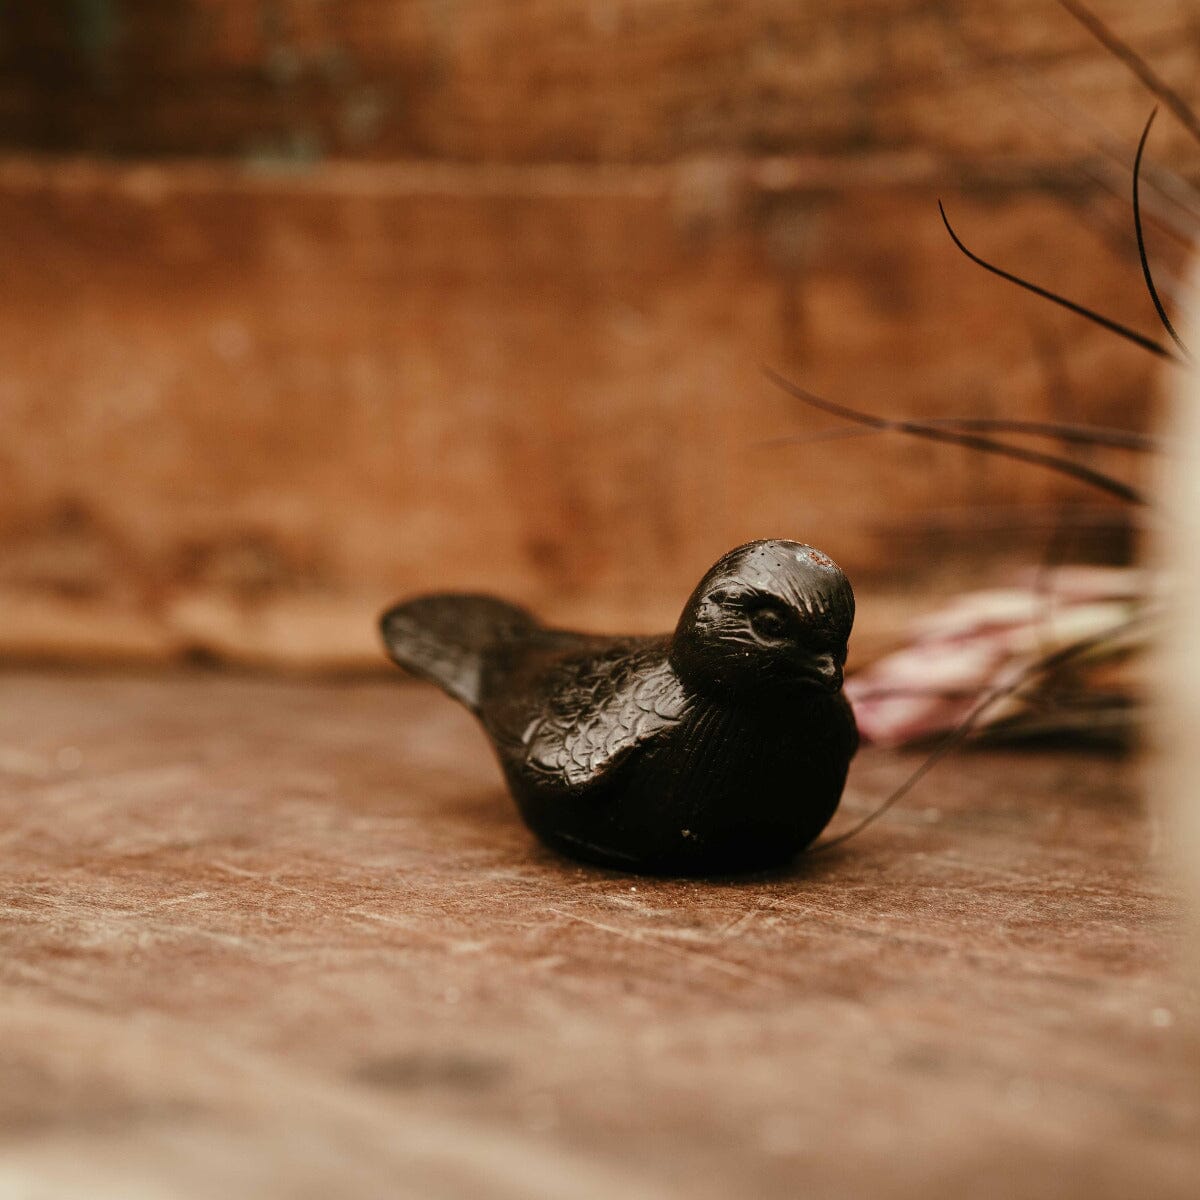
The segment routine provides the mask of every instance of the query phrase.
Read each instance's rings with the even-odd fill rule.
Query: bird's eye
[[[788,620],[784,613],[772,606],[764,606],[753,611],[750,615],[750,624],[755,633],[760,637],[766,640],[780,640],[788,635]]]

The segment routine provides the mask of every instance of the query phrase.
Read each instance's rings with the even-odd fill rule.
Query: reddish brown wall
[[[867,439],[765,449],[761,440],[833,424],[798,412],[759,375],[763,361],[781,365],[812,388],[893,413],[1077,414],[1145,426],[1153,363],[981,275],[950,248],[935,208],[943,196],[965,236],[987,252],[1150,329],[1123,205],[1088,180],[1106,167],[1010,91],[1011,75],[963,58],[941,7],[840,4],[820,18],[794,4],[458,5],[456,20],[434,32],[427,5],[346,3],[339,37],[373,49],[372,69],[421,93],[362,150],[381,160],[285,170],[220,162],[103,163],[97,159],[11,157],[0,171],[0,465],[7,481],[0,499],[0,647],[19,654],[162,656],[197,650],[253,661],[330,664],[373,660],[372,613],[401,590],[482,585],[523,598],[563,620],[651,625],[667,621],[706,563],[738,539],[777,533],[819,541],[870,588],[941,569],[948,554],[1033,544],[1043,533],[977,534],[970,524],[998,504],[1037,505],[1064,492],[1041,475],[915,444]],[[101,86],[73,60],[55,58],[47,21],[6,8],[9,55],[29,53],[6,83],[8,144],[160,154],[243,152],[273,118],[261,95],[237,106],[239,72],[261,72],[266,43],[243,5],[126,5],[96,110],[71,107]],[[1123,146],[1135,140],[1145,105],[1122,72],[1053,6],[1038,5],[1041,41],[992,10],[989,28],[1039,78],[1099,111]],[[1172,4],[1151,4],[1122,26],[1175,71],[1188,51]],[[1050,400],[1030,324],[1058,343],[1072,396]],[[276,5],[319,22],[294,45],[324,46],[333,6]],[[186,10],[209,21],[211,35],[185,37],[166,16]],[[1187,165],[1165,124],[1159,156]],[[309,111],[299,92],[284,105],[290,119]],[[616,32],[582,14],[617,12]],[[53,58],[69,85],[51,95]]]
[[[49,0],[39,4],[6,4],[0,12],[0,137],[7,145],[134,155],[358,156],[466,161],[664,162],[695,153],[817,152],[840,157],[900,148],[930,155],[1030,155],[1028,115],[1010,96],[1015,67],[1028,88],[1052,89],[1094,119],[1117,124],[1148,107],[1133,80],[1108,69],[1094,41],[1051,0],[833,0],[469,0],[454,4],[409,0]],[[1200,26],[1189,0],[1096,1],[1095,8],[1182,87],[1193,80]]]

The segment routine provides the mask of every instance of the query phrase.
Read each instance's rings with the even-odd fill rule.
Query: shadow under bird
[[[410,672],[436,684],[475,713],[490,738],[525,823],[546,843],[567,855],[625,869],[685,873],[729,872],[783,864],[813,842],[834,814],[858,740],[853,715],[840,687],[855,603],[848,579],[832,560],[809,545],[770,539],[737,547],[714,564],[688,600],[673,635],[652,637],[600,636],[545,627],[525,610],[486,595],[444,594],[415,598],[391,608],[380,621],[390,657]]]

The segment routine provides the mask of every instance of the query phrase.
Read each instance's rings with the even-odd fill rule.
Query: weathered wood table
[[[1130,763],[1072,754],[969,753],[943,764],[900,809],[855,842],[785,874],[701,883],[639,878],[573,866],[536,847],[515,817],[482,741],[463,712],[429,691],[397,683],[292,683],[202,674],[160,677],[0,675],[0,890],[0,1198],[415,1197],[1195,1197],[1200,1177],[1200,1102],[1195,997],[1173,975],[1174,906],[1156,875],[1165,834],[1139,797]],[[904,773],[908,763],[874,752],[857,763],[845,808],[862,813]]]

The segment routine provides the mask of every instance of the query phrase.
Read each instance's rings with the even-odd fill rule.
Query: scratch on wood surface
[[[165,898],[136,912],[146,914],[192,901],[205,899],[212,894],[208,890],[203,890],[176,897]],[[127,915],[134,915],[132,911]]]
[[[156,923],[146,926],[146,932],[186,937],[198,937],[241,950],[265,948],[270,944],[266,939],[245,936],[212,929],[199,924]]]
[[[975,943],[967,953],[960,944],[961,931],[956,921],[940,921],[938,927],[924,934],[901,926],[910,917],[901,911],[870,917],[857,917],[843,911],[806,902],[804,909],[826,918],[839,927],[871,938],[928,951],[940,957],[963,957],[972,962],[1003,971],[1012,978],[1046,979],[1051,978],[1074,985],[1083,975],[1052,968],[1057,956],[1048,949],[1039,954],[1026,952],[1015,958],[1012,946],[1006,944],[1006,932],[1003,925],[994,926],[993,944]],[[1105,925],[1112,934],[1123,934],[1131,932],[1109,921]]]
[[[395,928],[424,941],[441,947],[449,954],[457,956],[479,954],[492,945],[492,939],[459,937],[446,933],[440,933],[418,924],[417,920],[385,914],[359,908],[341,909],[341,915]]]
[[[1043,878],[1039,873],[1025,873],[1009,868],[1003,868],[973,860],[967,860],[951,854],[937,854],[922,852],[917,857],[923,862],[949,867],[965,874],[978,873],[990,875],[1021,887],[1039,888],[1045,885]]]
[[[579,923],[638,944],[647,944],[704,968],[715,970],[740,980],[764,987],[783,988],[783,981],[771,976],[745,968],[739,965],[709,954],[665,941],[654,931],[636,929],[630,930],[606,924],[578,914],[551,907],[547,911],[561,918]]]
[[[885,938],[893,942],[943,951],[947,948],[947,938],[934,933],[920,933],[904,927],[903,923],[909,921],[909,915],[899,911],[873,916],[858,917],[840,908],[820,905],[806,899],[803,903],[788,907],[783,911],[793,916],[817,916],[843,929],[875,938]]]
[[[391,926],[409,933],[418,933],[412,922],[404,919],[359,908],[348,908],[341,911],[344,916],[355,917]]]
[[[310,898],[313,893],[309,890],[283,883],[270,874],[254,872],[219,860],[213,860],[211,865],[215,868],[226,873],[257,882],[263,883],[275,889]]]
[[[139,908],[119,908],[69,897],[38,897],[40,903],[37,907],[23,908],[7,905],[0,910],[25,920],[52,927],[52,931],[69,928],[74,930],[81,945],[95,945],[135,936],[142,942],[152,938],[167,940],[189,938],[200,938],[240,949],[267,948],[270,944],[267,939],[220,930],[200,922],[171,922],[146,919],[154,912],[208,896],[209,892],[203,891],[184,896],[169,898],[157,904]]]
[[[717,931],[716,936],[720,938],[726,939],[739,937],[760,914],[763,910],[755,908],[750,910],[732,919]]]

